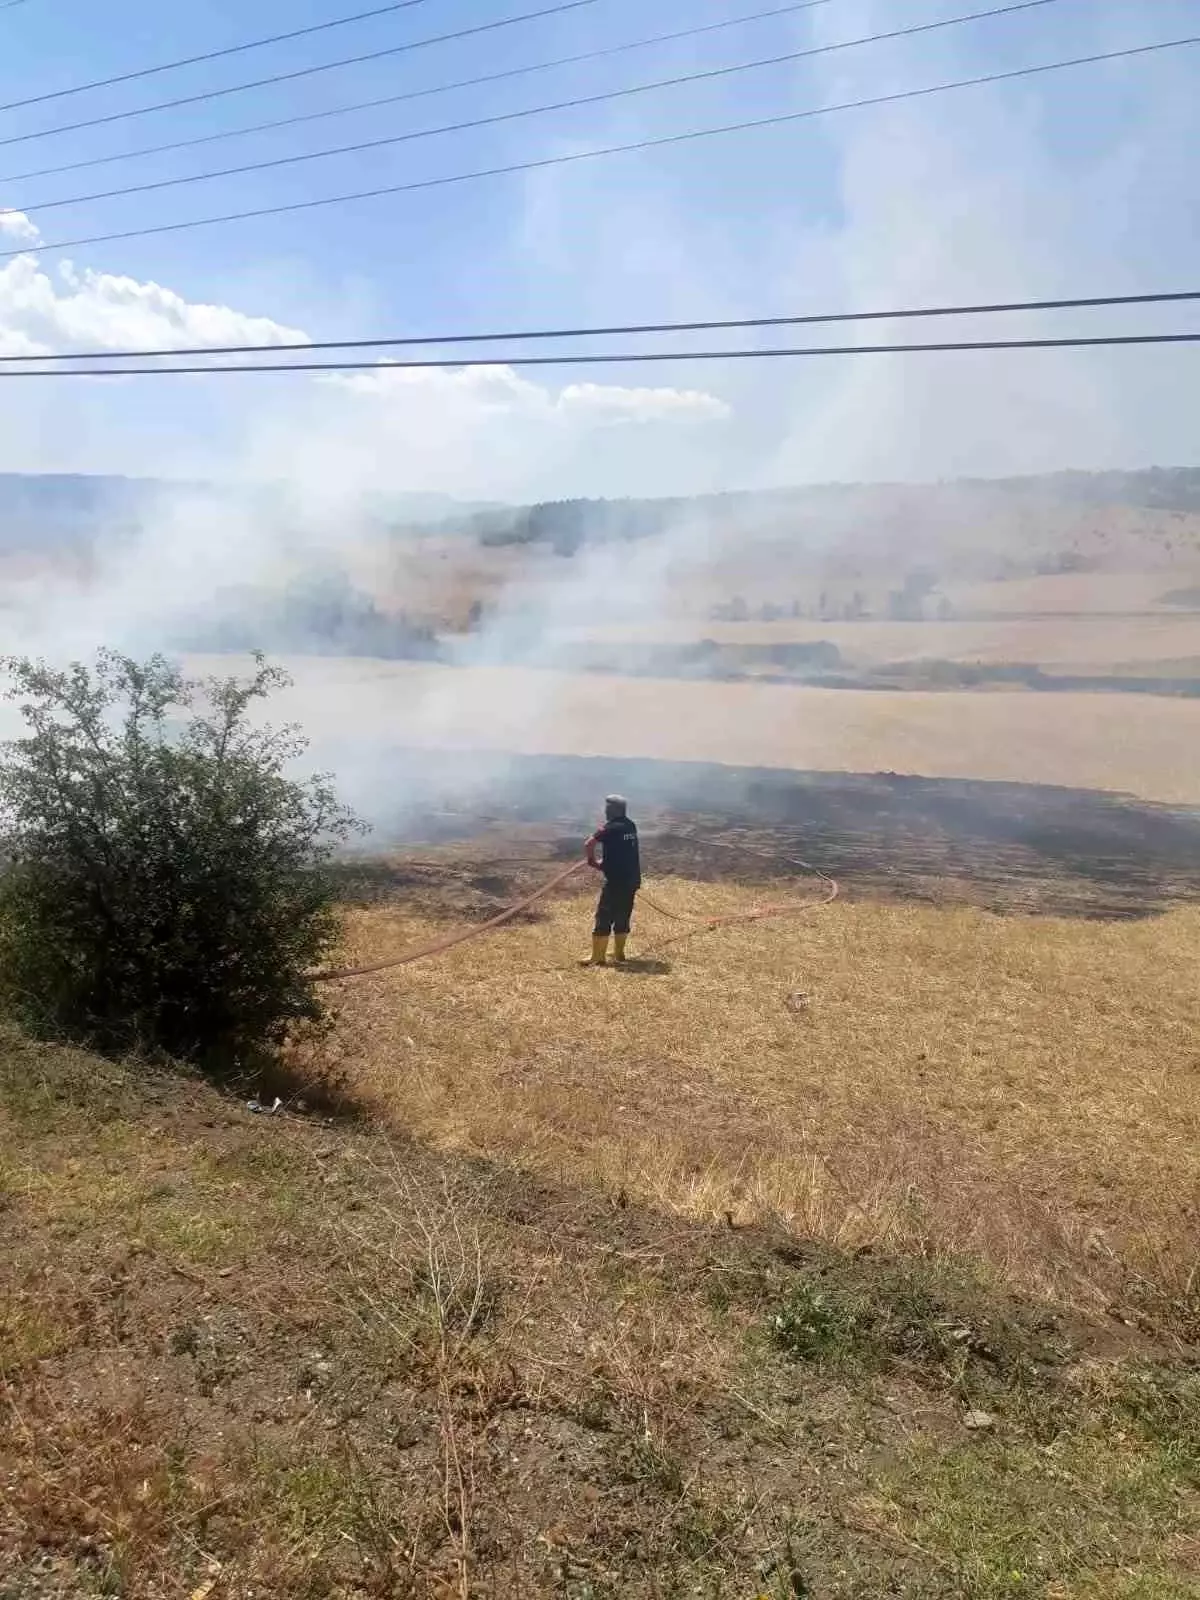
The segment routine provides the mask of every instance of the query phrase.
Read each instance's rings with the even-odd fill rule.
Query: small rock
[[[988,1431],[994,1429],[997,1420],[992,1414],[979,1410],[973,1410],[966,1413],[963,1420],[965,1427],[973,1431]]]

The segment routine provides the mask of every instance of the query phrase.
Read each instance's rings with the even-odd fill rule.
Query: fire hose
[[[683,835],[698,842],[797,866],[822,881],[826,891],[817,899],[779,901],[745,911],[706,918],[693,918],[665,907],[643,892],[641,901],[671,921],[693,925],[651,948],[658,951],[709,931],[798,914],[827,907],[839,896],[839,883],[810,862],[740,844],[712,839],[697,841],[693,835]],[[521,915],[589,864],[583,858],[560,870],[530,893],[487,920],[385,960],[354,967],[318,971],[311,975],[314,982],[324,983],[366,977],[432,957],[495,930]]]
[[[751,908],[747,911],[706,918],[690,918],[665,906],[643,893],[642,901],[663,916],[675,922],[692,922],[692,926],[652,947],[656,951],[670,947],[701,934],[725,928],[809,912],[826,907],[838,898],[841,888],[835,879],[811,863],[801,859],[722,840],[709,839],[701,841],[707,845],[752,855],[798,867],[824,883],[824,892],[815,899],[779,901]]]
[[[315,982],[324,982],[363,977],[412,963],[444,952],[459,944],[483,935],[507,923],[542,899],[588,864],[581,859],[561,870],[530,894],[481,924],[474,925],[387,960],[357,967],[318,972],[312,976]]]

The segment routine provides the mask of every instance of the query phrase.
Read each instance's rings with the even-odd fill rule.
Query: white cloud
[[[575,494],[668,493],[688,485],[697,455],[695,432],[727,420],[729,409],[718,397],[696,390],[575,383],[558,388],[529,379],[509,366],[413,369],[382,364],[372,372],[331,377],[315,387],[317,395],[304,417],[270,418],[274,437],[259,436],[264,463],[283,461],[287,471],[384,487],[445,491],[466,498],[553,498]]]
[[[237,343],[278,344],[304,340],[306,334],[265,317],[248,315],[227,306],[190,302],[177,293],[158,284],[61,263],[55,276],[41,266],[34,254],[22,254],[0,268],[0,341],[14,353],[43,354],[75,348],[100,352],[124,348],[220,345]],[[0,214],[0,224],[7,222],[10,236],[19,237],[12,220],[18,213]]]
[[[469,368],[405,368],[383,361],[371,372],[333,376],[325,381],[330,388],[342,389],[359,396],[373,397],[400,406],[432,398],[442,405],[460,405],[470,410],[509,412],[544,408],[547,402],[544,390],[520,377],[512,367],[500,364]]]
[[[431,400],[467,415],[477,413],[533,417],[543,420],[582,418],[601,422],[712,421],[727,418],[730,409],[723,401],[705,392],[662,387],[637,388],[589,383],[568,384],[557,392],[522,377],[513,367],[501,364],[469,368],[398,368],[383,361],[375,372],[332,378],[329,382],[353,393],[403,405],[416,401],[423,406]]]
[[[290,479],[324,500],[334,485],[429,490],[473,497],[568,495],[585,478],[587,492],[664,492],[687,486],[696,425],[720,424],[730,415],[724,401],[695,389],[533,381],[507,365],[409,369],[383,362],[372,371],[319,378],[171,380],[85,385],[44,382],[22,386],[3,430],[6,449],[0,468]],[[194,302],[162,284],[64,262],[51,269],[31,250],[0,265],[0,354],[35,357],[63,351],[288,344],[310,336],[279,321],[222,304]],[[15,212],[0,214],[7,236],[36,242],[36,230]]]
[[[40,241],[41,235],[35,224],[22,212],[11,210],[0,212],[0,237],[7,241],[15,241],[17,245],[34,244]]]
[[[659,421],[702,422],[726,420],[732,412],[723,400],[702,391],[667,388],[629,388],[583,383],[569,385],[561,391],[557,403],[558,409],[608,422],[636,422]]]

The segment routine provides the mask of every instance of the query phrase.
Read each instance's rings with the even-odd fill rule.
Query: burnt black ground
[[[624,792],[644,832],[648,870],[702,879],[733,878],[748,882],[794,878],[799,857],[838,879],[848,897],[981,905],[1002,912],[1113,918],[1143,917],[1200,898],[1200,808],[1169,807],[1107,792],[1040,785],[921,778],[891,774],[807,772],[612,758],[451,754],[393,750],[387,760],[400,801],[372,816],[371,853],[390,855],[374,869],[381,889],[391,873],[399,890],[413,848],[444,847],[492,876],[478,888],[501,899],[543,862],[570,858],[593,826],[606,792]]]

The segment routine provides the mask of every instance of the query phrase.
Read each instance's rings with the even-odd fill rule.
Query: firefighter
[[[641,886],[641,876],[637,827],[628,815],[626,799],[611,794],[605,801],[605,823],[587,841],[587,859],[590,866],[604,875],[604,882],[597,907],[590,961],[586,965],[601,967],[607,965],[608,936],[613,935],[615,962],[623,963],[636,894]]]

